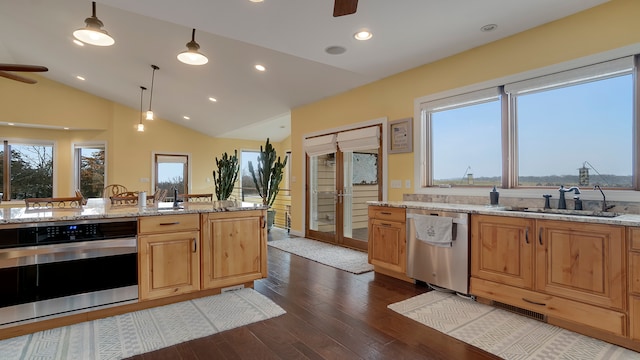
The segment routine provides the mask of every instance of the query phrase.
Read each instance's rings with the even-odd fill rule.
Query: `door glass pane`
[[[363,241],[367,241],[368,237],[368,212],[367,201],[374,201],[378,200],[378,149],[373,149],[369,150],[358,150],[358,152],[343,152],[344,183],[342,199],[343,205],[343,236]]]
[[[336,232],[335,222],[336,218],[335,208],[336,200],[336,170],[335,153],[324,155],[310,157],[310,208],[310,230],[332,234]]]
[[[259,154],[259,151],[242,151],[240,156],[241,168],[241,197],[242,201],[260,204],[262,204],[262,200],[257,191],[249,167],[250,162],[253,164],[254,170],[257,169],[257,162]]]

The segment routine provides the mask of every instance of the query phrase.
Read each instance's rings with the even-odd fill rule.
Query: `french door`
[[[355,146],[349,146],[349,143],[340,142],[341,137],[339,132],[334,147],[329,146],[323,151],[307,152],[306,217],[306,237],[354,248],[366,250],[368,237],[368,208],[367,201],[381,200],[382,196],[382,167],[380,162],[382,158],[382,151],[379,145],[380,126],[365,128],[376,136],[370,137],[368,141],[360,142]],[[358,129],[355,134],[361,138],[367,134]]]

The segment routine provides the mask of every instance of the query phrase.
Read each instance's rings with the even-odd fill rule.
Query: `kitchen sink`
[[[566,215],[581,216],[603,217],[608,218],[615,217],[620,215],[619,213],[611,212],[607,212],[588,210],[581,210],[559,209],[530,208],[524,208],[512,207],[504,209],[507,211],[532,212],[539,213],[545,213]]]

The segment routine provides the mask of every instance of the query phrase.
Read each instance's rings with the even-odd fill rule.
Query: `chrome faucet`
[[[605,195],[600,186],[601,185],[595,185],[594,188],[595,191],[596,189],[600,191],[603,197],[602,210],[602,212],[606,212],[610,209],[616,206],[614,205],[607,205]]]
[[[560,195],[560,196],[558,204],[558,209],[566,209],[566,206],[565,193],[575,191],[573,192],[577,195],[581,193],[578,187],[572,187],[566,190],[562,184],[559,189]]]

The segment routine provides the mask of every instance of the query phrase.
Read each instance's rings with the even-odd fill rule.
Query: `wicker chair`
[[[212,202],[213,198],[213,194],[211,193],[207,193],[209,194],[184,194],[178,195],[178,198],[181,199],[185,202]]]

